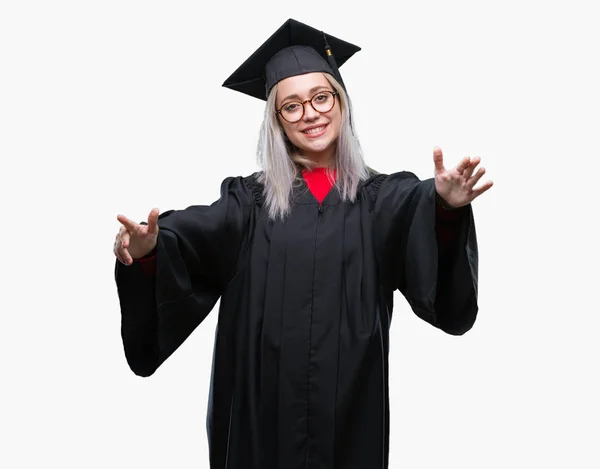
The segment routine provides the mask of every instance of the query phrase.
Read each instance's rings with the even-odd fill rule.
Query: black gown
[[[291,215],[283,221],[269,221],[256,176],[229,178],[222,183],[220,200],[209,206],[193,206],[183,210],[165,212],[159,218],[156,277],[145,275],[137,263],[128,267],[117,262],[116,277],[122,315],[122,335],[126,359],[133,372],[143,377],[153,374],[221,300],[215,340],[207,423],[211,469],[380,469],[388,467],[389,435],[388,378],[388,336],[393,306],[393,292],[398,288],[419,317],[449,334],[460,335],[471,329],[477,314],[477,276],[478,250],[471,204],[461,208],[456,240],[442,252],[437,252],[434,179],[421,181],[409,171],[388,175],[374,175],[360,186],[356,202],[343,202],[334,187],[320,205],[304,182],[295,189]]]

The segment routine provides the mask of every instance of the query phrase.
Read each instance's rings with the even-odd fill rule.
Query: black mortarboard
[[[360,51],[360,47],[334,37],[293,19],[289,19],[268,39],[224,82],[223,86],[266,101],[270,89],[278,82],[289,77],[314,72],[327,72],[331,74],[345,87],[338,68],[346,62],[351,56]]]

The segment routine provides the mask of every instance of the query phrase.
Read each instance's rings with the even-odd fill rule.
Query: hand
[[[122,225],[116,237],[114,248],[115,255],[122,264],[129,265],[133,262],[133,259],[141,258],[150,253],[156,246],[159,229],[157,223],[159,214],[159,210],[155,208],[149,213],[147,225],[138,224],[123,215],[118,215],[117,219]]]
[[[488,181],[477,188],[473,188],[485,172],[484,168],[480,167],[474,176],[472,173],[481,160],[479,157],[472,158],[468,157],[463,158],[459,164],[453,170],[446,170],[443,164],[443,156],[441,148],[434,147],[435,187],[438,194],[447,204],[453,208],[458,208],[466,205],[470,203],[477,197],[492,187],[493,181]]]

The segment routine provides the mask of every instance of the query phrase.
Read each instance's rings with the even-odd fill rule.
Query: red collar
[[[336,171],[334,170],[332,174],[333,180],[328,177],[327,168],[316,168],[312,170],[303,170],[302,174],[306,182],[309,189],[319,203],[322,203],[325,198],[333,186],[336,178]]]

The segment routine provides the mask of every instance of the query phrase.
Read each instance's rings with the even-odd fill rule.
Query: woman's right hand
[[[147,225],[139,224],[122,215],[118,215],[117,219],[122,225],[116,237],[114,248],[115,255],[122,264],[129,265],[136,259],[143,257],[150,253],[156,247],[158,232],[159,232],[158,223],[159,210],[155,208],[149,213]]]

